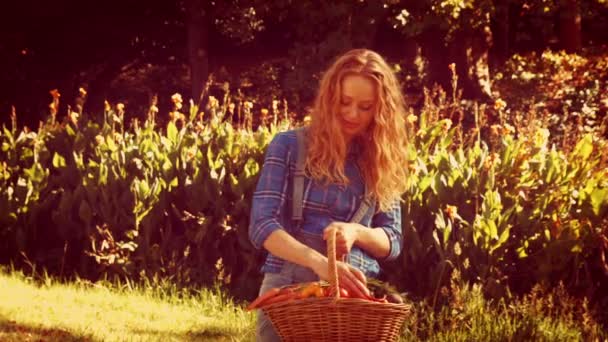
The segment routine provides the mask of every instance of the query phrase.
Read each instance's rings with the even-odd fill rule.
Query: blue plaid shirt
[[[292,176],[295,171],[297,148],[296,134],[293,130],[277,134],[267,148],[265,159],[253,198],[249,231],[249,237],[255,247],[259,249],[263,247],[263,243],[274,230],[284,229],[293,236],[295,232],[291,218]],[[305,178],[302,210],[303,220],[297,229],[301,229],[306,233],[316,235],[322,239],[323,230],[331,223],[335,221],[349,222],[362,201],[365,189],[364,183],[356,163],[357,148],[352,148],[348,154],[345,165],[345,173],[350,181],[348,186],[332,184],[325,186],[307,177]],[[397,200],[388,212],[383,212],[369,209],[361,222],[364,226],[382,228],[386,233],[390,242],[390,253],[384,260],[394,260],[401,253],[401,209]],[[348,256],[347,262],[363,271],[367,276],[374,277],[378,275],[380,270],[378,261],[357,246],[353,246]],[[278,273],[285,261],[269,253],[261,272]]]

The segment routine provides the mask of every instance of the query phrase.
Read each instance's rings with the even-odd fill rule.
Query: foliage
[[[471,33],[475,32],[481,33],[484,27],[497,20],[497,15],[508,13],[512,18],[513,44],[521,49],[526,50],[541,48],[546,48],[548,43],[555,40],[558,35],[558,25],[556,19],[569,13],[562,13],[566,2],[561,0],[550,0],[533,2],[518,0],[501,1],[483,0],[430,0],[411,2],[392,0],[384,0],[385,6],[389,8],[390,13],[389,20],[395,28],[410,36],[418,36],[432,30],[439,30],[445,33],[444,38],[446,42],[453,40],[460,32]],[[606,2],[602,0],[585,0],[576,2],[580,9],[584,26],[600,29],[606,26],[606,21],[600,19],[608,7]]]
[[[136,122],[132,130],[124,129],[122,108],[107,111],[101,125],[93,121],[44,124],[38,132],[22,133],[16,140],[7,128],[1,138],[4,148],[2,156],[2,221],[3,261],[21,259],[20,253],[30,262],[46,267],[53,273],[70,274],[74,272],[94,279],[105,274],[135,277],[163,276],[172,278],[179,284],[210,284],[218,280],[242,295],[253,296],[259,280],[258,270],[261,254],[252,247],[247,236],[249,205],[265,147],[279,126],[262,127],[256,132],[235,128],[228,122],[219,121],[226,113],[227,107],[212,109],[215,117],[204,122],[193,105],[188,120],[179,110],[182,101],[176,99],[175,110],[165,129],[159,131],[153,112],[141,128]]]
[[[329,2],[316,0],[294,1],[230,0],[220,1],[180,0],[141,4],[111,0],[85,8],[66,0],[60,0],[33,8],[27,3],[16,2],[7,7],[8,16],[0,25],[0,38],[4,43],[0,51],[0,65],[6,66],[0,73],[0,111],[6,112],[15,104],[30,125],[37,125],[46,103],[28,96],[29,92],[59,86],[68,94],[83,86],[89,89],[95,105],[101,104],[105,98],[113,101],[129,101],[130,110],[146,107],[154,92],[166,99],[168,89],[183,91],[188,88],[189,70],[188,39],[195,39],[208,57],[209,72],[216,74],[224,67],[235,76],[243,71],[230,63],[249,69],[267,70],[262,61],[281,60],[281,72],[278,81],[288,102],[300,112],[313,96],[318,75],[336,55],[350,47],[369,47],[397,60],[407,57],[407,51],[414,49],[411,37],[425,36],[437,30],[434,40],[442,42],[453,41],[454,50],[470,44],[470,38],[489,34],[483,30],[489,27],[496,38],[497,20],[508,25],[510,48],[506,48],[505,54],[515,51],[539,51],[556,46],[559,17],[564,0],[538,1],[442,0],[402,1],[398,0]],[[604,0],[581,0],[582,41],[587,45],[600,45],[605,43],[608,7]],[[208,39],[194,38],[188,34],[193,17],[204,16],[199,27]],[[433,70],[442,70],[444,62],[431,62]],[[70,21],[81,28],[75,31],[68,25],[56,25]],[[456,55],[453,51],[440,49],[447,55]],[[24,28],[21,22],[37,23]],[[498,18],[498,13],[507,13],[507,18]]]
[[[295,43],[287,51],[286,67],[287,71],[281,81],[282,89],[288,89],[285,96],[296,108],[302,108],[313,101],[321,72],[326,69],[335,57],[351,48],[358,47],[369,47],[373,42],[378,23],[384,20],[383,15],[384,11],[381,2],[354,1],[336,2],[329,2],[313,0],[299,1],[284,0],[272,2],[282,14],[278,20],[284,25],[289,35],[287,40]]]
[[[55,112],[37,132],[17,132],[16,123],[0,135],[3,151],[0,157],[2,180],[0,203],[3,207],[0,231],[3,240],[2,261],[38,264],[57,275],[79,274],[94,280],[107,274],[130,278],[168,277],[181,286],[212,284],[218,280],[241,298],[254,298],[260,281],[259,267],[264,255],[252,247],[247,236],[250,202],[265,147],[276,132],[293,125],[273,107],[274,118],[252,131],[252,103],[240,102],[238,107],[246,119],[245,129],[231,124],[235,114],[226,100],[221,104],[211,96],[203,114],[193,103],[186,114],[179,94],[172,97],[174,107],[166,123],[158,124],[156,106],[151,106],[146,123],[124,127],[124,106],[106,107],[103,121],[80,120],[75,112],[58,125]],[[403,211],[404,252],[398,263],[389,266],[389,281],[418,296],[432,298],[434,305],[440,302],[439,291],[456,269],[468,283],[482,283],[486,296],[504,298],[509,292],[524,293],[538,283],[553,285],[563,282],[568,290],[602,301],[608,283],[606,257],[608,250],[608,184],[606,156],[597,152],[606,150],[608,143],[594,132],[569,136],[560,147],[550,143],[551,133],[533,111],[509,119],[505,101],[497,100],[493,107],[474,106],[473,116],[461,103],[455,77],[451,99],[439,89],[426,91],[420,117],[410,113],[408,120],[411,132],[409,190],[404,194]],[[471,130],[463,130],[466,122],[472,122]],[[492,122],[485,113],[496,116]]]
[[[412,114],[408,121],[418,123],[411,144],[409,190],[404,194],[403,213],[404,251],[398,263],[387,272],[389,280],[418,296],[430,297],[434,306],[439,299],[439,289],[446,284],[452,271],[457,269],[467,282],[482,284],[486,295],[496,299],[508,296],[509,291],[525,293],[538,283],[553,286],[562,281],[568,289],[602,300],[607,285],[608,265],[605,260],[608,249],[608,162],[601,152],[608,148],[607,141],[591,134],[582,135],[567,152],[549,144],[549,131],[530,117],[525,126],[507,122],[491,125],[484,134],[485,106],[479,107],[474,120],[477,126],[465,135],[460,121],[453,122],[449,117],[461,118],[457,98],[447,102],[443,92],[430,92],[419,119]],[[495,105],[501,111],[502,103]]]
[[[571,140],[584,133],[595,132],[608,138],[608,82],[608,66],[605,49],[589,49],[580,55],[546,51],[539,55],[535,53],[512,56],[501,71],[495,75],[494,85],[503,97],[509,107],[504,114],[520,115],[528,111],[534,111],[552,133],[551,140],[565,147],[572,144]],[[565,144],[561,144],[562,140],[566,140]]]
[[[42,167],[42,162],[50,163],[48,154],[40,150],[40,144],[35,140],[36,134],[32,132],[23,131],[17,134],[16,123],[10,131],[5,126],[1,135],[2,157],[0,161],[0,223],[3,228],[0,232],[0,250],[5,254],[0,256],[5,258],[13,253],[26,247],[26,236],[30,234],[27,229],[31,224],[30,219],[40,205],[37,200],[42,199],[44,204],[44,196],[41,197],[41,190],[46,186],[49,175],[49,170]]]
[[[447,304],[439,308],[433,308],[429,301],[414,302],[413,316],[405,323],[402,339],[408,341],[424,340],[433,341],[459,341],[482,340],[505,341],[513,340],[556,341],[589,340],[604,340],[608,333],[598,320],[593,318],[596,314],[590,309],[587,301],[574,298],[568,295],[562,285],[550,290],[537,285],[530,294],[508,301],[503,300],[493,301],[485,299],[481,285],[465,284],[456,271],[450,282],[450,286],[442,288],[441,295]]]
[[[394,27],[399,29],[409,36],[417,36],[422,34],[426,31],[435,30],[439,30],[445,33],[445,38],[446,42],[453,40],[456,32],[479,32],[483,30],[484,26],[488,25],[491,17],[495,10],[493,1],[485,0],[431,0],[412,2],[386,0],[387,7],[389,7],[392,14],[390,19]]]

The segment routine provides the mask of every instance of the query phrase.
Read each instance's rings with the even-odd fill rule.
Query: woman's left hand
[[[347,254],[351,251],[352,247],[358,239],[360,229],[362,226],[357,223],[337,222],[333,222],[324,229],[323,236],[324,240],[327,240],[331,231],[334,230],[336,234],[336,253],[339,257]]]

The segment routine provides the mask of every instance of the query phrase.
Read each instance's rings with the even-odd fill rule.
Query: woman
[[[292,182],[298,148],[295,130],[277,134],[268,147],[264,163],[253,199],[249,235],[254,246],[267,250],[269,254],[261,271],[265,273],[260,290],[260,295],[271,288],[296,283],[328,279],[328,263],[325,252],[325,238],[332,229],[336,232],[337,254],[346,256],[345,261],[337,264],[340,284],[355,296],[367,296],[366,277],[376,277],[380,271],[378,261],[395,259],[401,251],[401,214],[399,199],[405,189],[407,140],[404,105],[398,82],[391,69],[380,55],[370,50],[356,48],[340,56],[324,74],[311,114],[311,124],[305,131],[306,146],[305,175],[302,208],[302,220],[298,222],[291,221]],[[271,341],[279,340],[267,317],[260,310],[256,332],[258,340]],[[375,199],[375,207],[368,211],[359,222],[349,222],[367,193]]]

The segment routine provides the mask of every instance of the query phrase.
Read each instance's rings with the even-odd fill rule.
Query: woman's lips
[[[342,123],[344,127],[350,130],[354,130],[358,128],[359,126],[359,124],[358,123],[354,123],[346,121],[347,120],[342,120]]]

